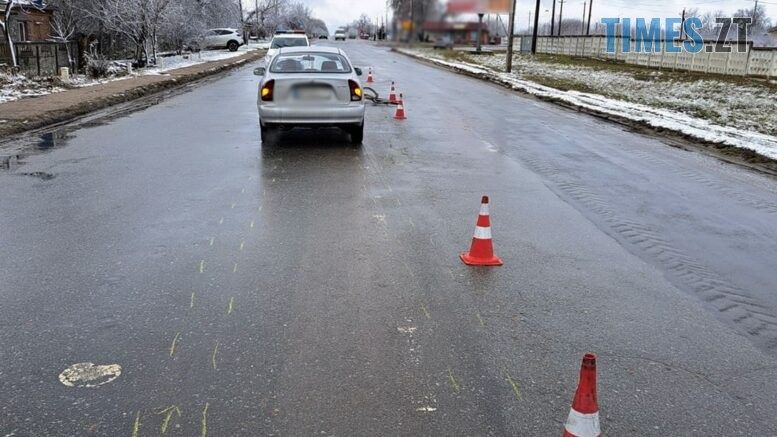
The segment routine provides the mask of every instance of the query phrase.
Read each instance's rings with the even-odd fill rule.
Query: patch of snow
[[[446,67],[455,69],[508,85],[513,89],[541,97],[549,98],[601,113],[644,123],[654,127],[666,129],[682,133],[701,140],[751,150],[772,159],[777,159],[777,137],[763,133],[731,126],[725,126],[675,110],[660,108],[656,106],[607,97],[601,94],[575,91],[566,91],[542,85],[532,81],[518,78],[515,73],[510,74],[495,70],[496,66],[482,65],[461,61],[450,61],[420,50],[396,49],[401,52]],[[715,93],[724,100],[732,99],[732,106],[739,107],[746,104],[752,105],[756,95],[747,92],[735,97],[730,91],[731,84],[726,83],[724,88],[721,83]],[[685,82],[669,88],[678,100],[689,101],[698,97],[690,90],[686,100],[682,100],[681,88],[688,86]],[[772,94],[763,105],[775,108],[775,98]],[[605,75],[604,80],[626,73],[610,72]],[[773,109],[764,115],[774,118],[777,113],[777,109]],[[609,82],[607,86],[617,89],[617,83]],[[555,69],[556,65],[549,65],[548,69]],[[721,89],[727,89],[724,94]],[[500,64],[499,69],[505,64]]]

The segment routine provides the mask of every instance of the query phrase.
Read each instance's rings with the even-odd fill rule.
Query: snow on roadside
[[[564,91],[519,78],[515,75],[498,71],[487,66],[461,61],[449,61],[419,50],[396,49],[401,52],[439,65],[493,80],[509,86],[514,89],[541,97],[553,99],[582,108],[647,124],[651,126],[679,132],[701,140],[718,143],[754,151],[772,159],[777,159],[777,137],[749,130],[728,126],[724,126],[674,110],[658,108],[654,106],[610,98],[598,94],[575,91]]]
[[[11,101],[27,97],[34,97],[49,94],[55,92],[65,91],[63,88],[53,85],[51,81],[39,81],[33,80],[21,75],[11,75],[0,72],[0,104]]]

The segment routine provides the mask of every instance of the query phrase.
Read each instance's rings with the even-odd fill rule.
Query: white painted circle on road
[[[59,379],[62,384],[71,387],[85,387],[92,388],[112,382],[121,375],[121,366],[117,364],[103,365],[98,365],[89,362],[75,364],[67,368],[59,375]]]

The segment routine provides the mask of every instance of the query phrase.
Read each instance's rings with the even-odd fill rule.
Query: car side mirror
[[[266,68],[264,67],[259,67],[253,70],[253,74],[257,76],[264,76],[266,73]]]
[[[354,70],[357,75],[358,76],[362,76],[363,72],[361,68],[355,67]]]

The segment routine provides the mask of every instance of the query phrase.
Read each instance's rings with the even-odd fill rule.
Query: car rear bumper
[[[259,104],[258,107],[260,119],[263,124],[318,125],[331,125],[358,124],[363,121],[365,113],[365,105],[362,103],[353,103],[348,105],[339,106],[317,107],[299,106],[301,107],[289,106],[283,106],[271,104]]]

